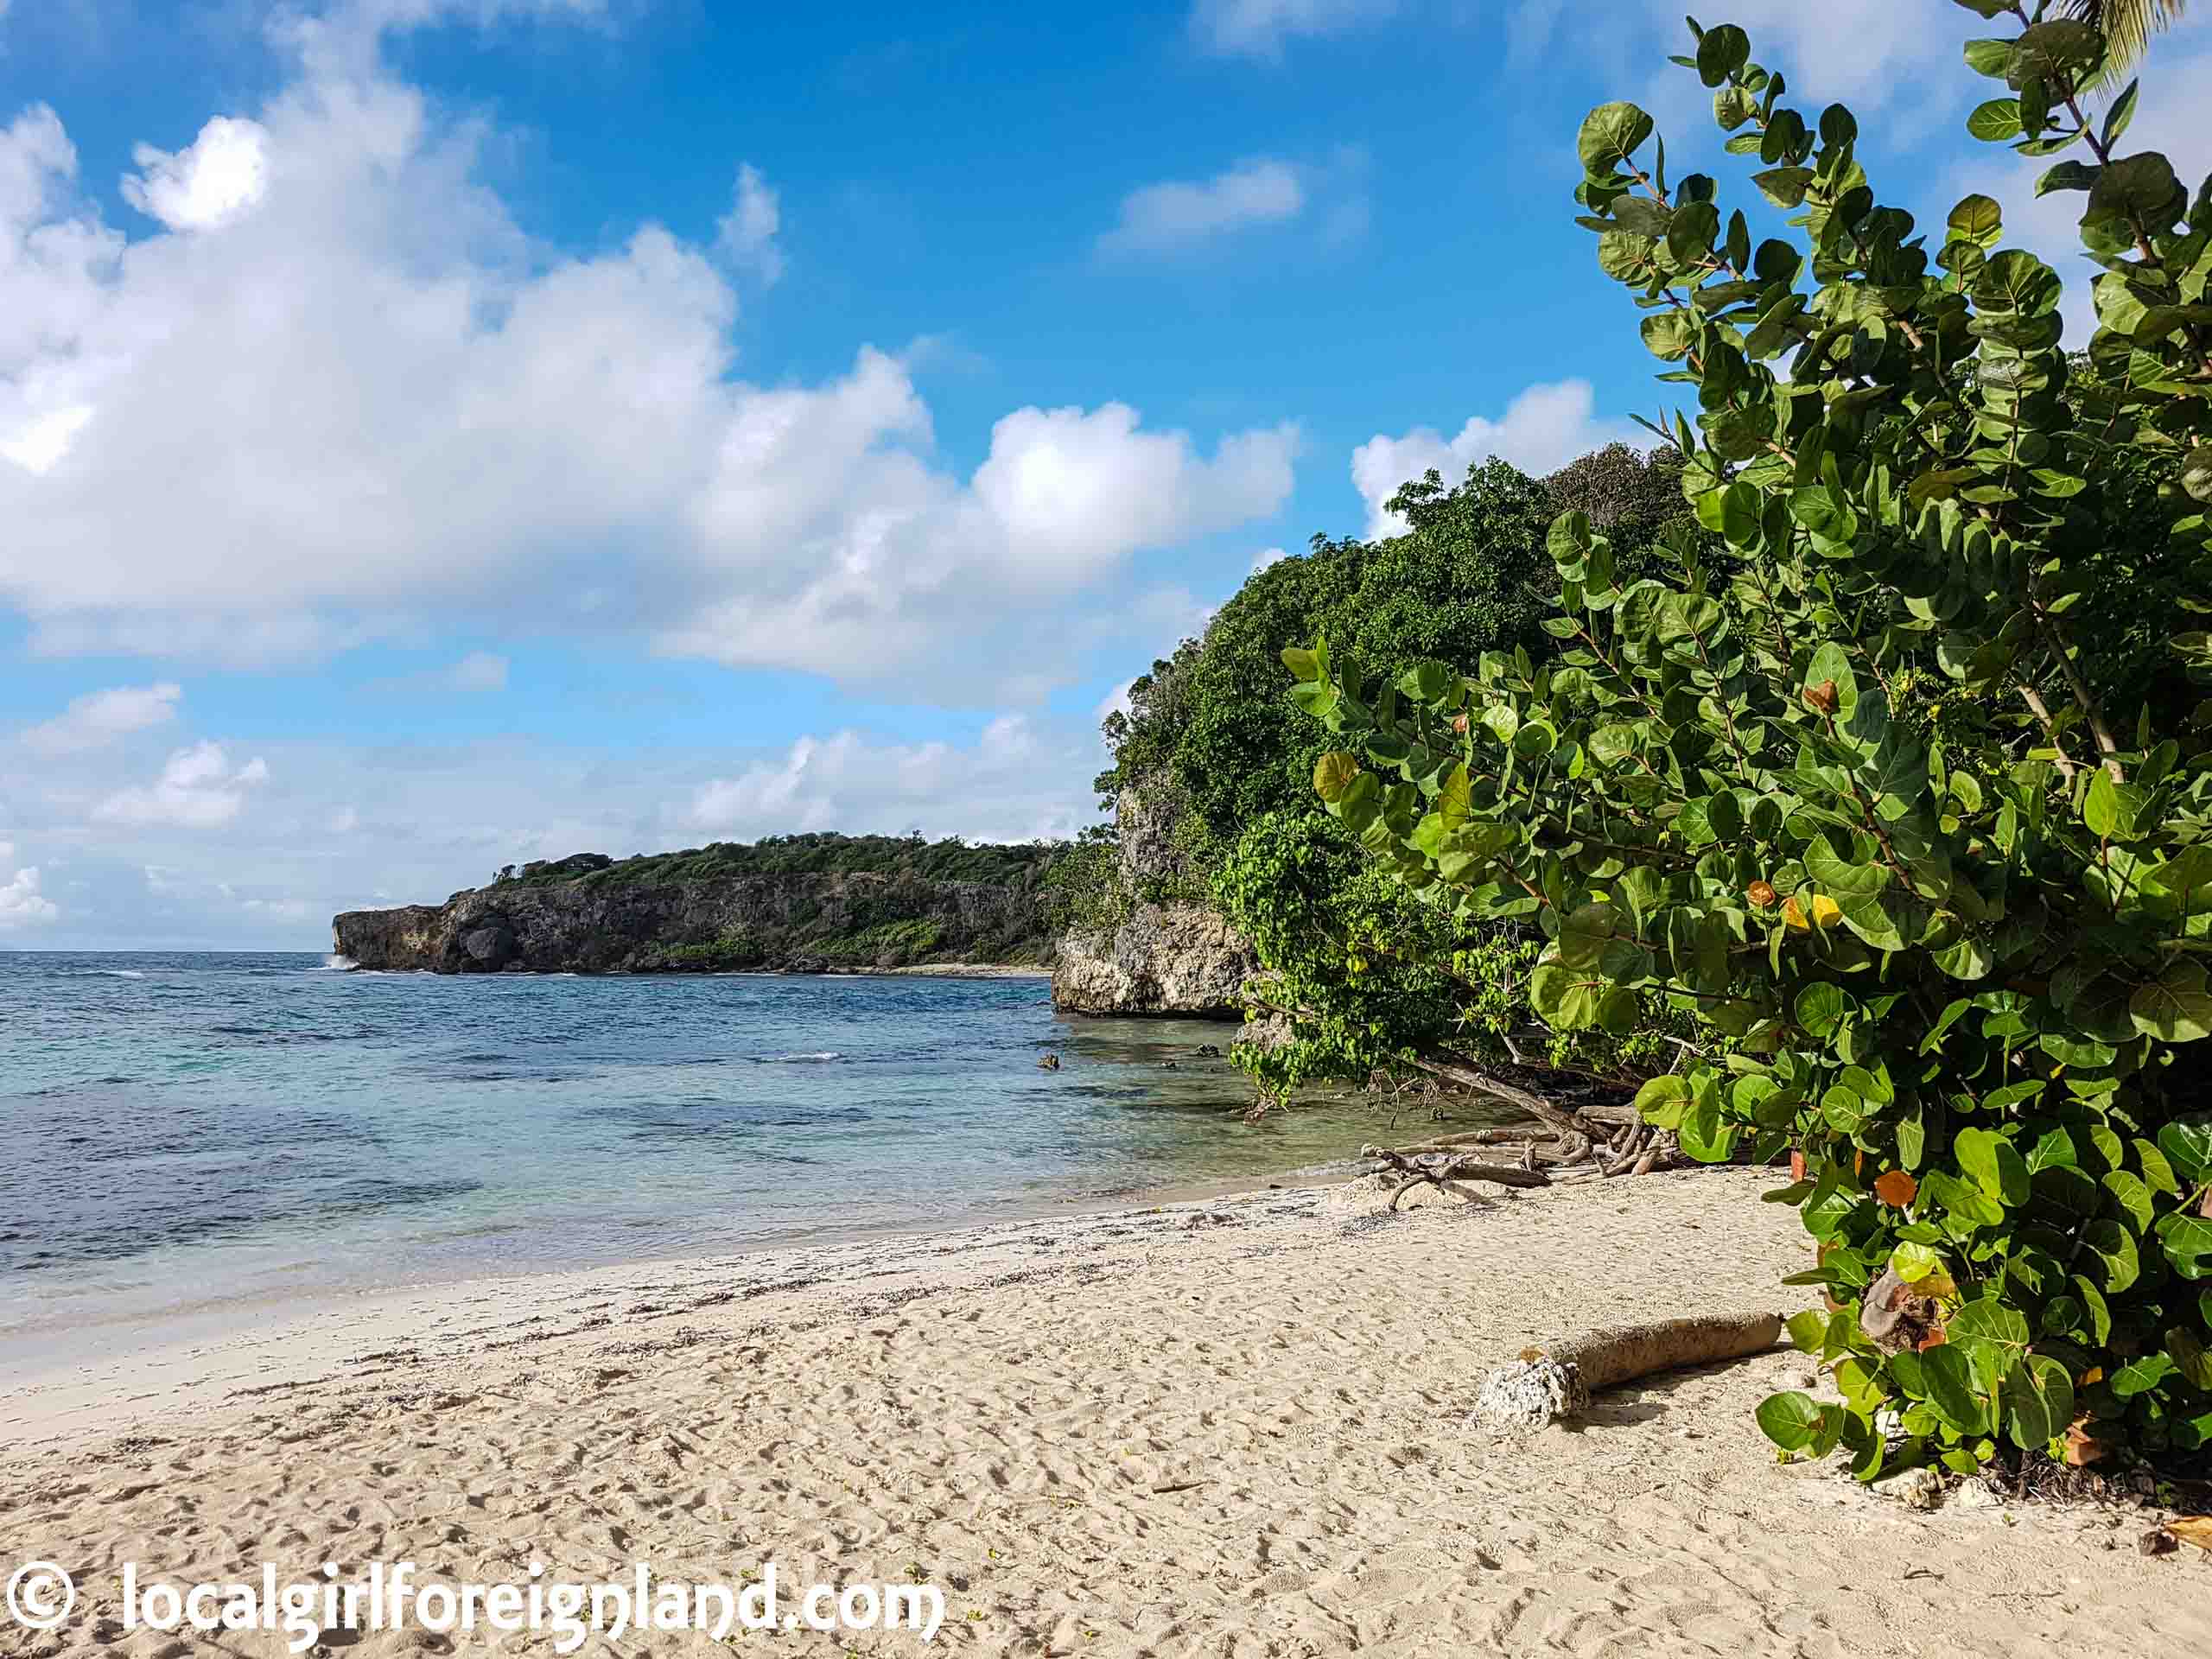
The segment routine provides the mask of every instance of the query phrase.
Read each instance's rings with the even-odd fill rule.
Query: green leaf
[[[2007,1415],[2007,1432],[2014,1445],[2024,1451],[2037,1451],[2066,1432],[2074,1417],[2074,1390],[2065,1366],[2050,1356],[2031,1355],[2004,1395]]]
[[[1357,758],[1347,752],[1332,751],[1323,754],[1316,761],[1313,772],[1314,789],[1324,801],[1332,804],[1340,801],[1355,778],[1361,774]]]
[[[2071,159],[2054,165],[2039,176],[2035,187],[2035,194],[2039,197],[2065,190],[2087,190],[2093,187],[2101,170],[2098,167]]]
[[[1914,1284],[1942,1269],[1943,1257],[1929,1245],[1916,1243],[1900,1243],[1892,1253],[1889,1266],[1907,1286]]]
[[[1800,166],[1783,166],[1766,169],[1753,175],[1753,181],[1770,202],[1781,208],[1793,210],[1802,205],[1808,187],[1815,176],[1810,168]]]
[[[1810,1446],[1821,1430],[1823,1410],[1808,1395],[1796,1390],[1770,1395],[1757,1408],[1756,1419],[1763,1433],[1785,1452],[1796,1452]]]
[[[2178,1370],[2195,1388],[2212,1393],[2212,1351],[2208,1351],[2202,1341],[2185,1327],[2175,1326],[2165,1332],[2165,1348]]]
[[[1899,1163],[1908,1171],[1916,1171],[1921,1166],[1924,1156],[1925,1128],[1923,1119],[1917,1110],[1897,1122],[1896,1133]]]
[[[1940,1421],[1963,1435],[1980,1435],[1988,1431],[1986,1405],[1974,1389],[1967,1355],[1948,1344],[1927,1350],[1918,1356],[1925,1392],[1925,1402]]]
[[[1796,1022],[1816,1039],[1825,1039],[1834,1033],[1845,1016],[1847,1006],[1847,995],[1835,984],[1816,981],[1802,988],[1797,995],[1793,1009]]]
[[[1822,1116],[1829,1125],[1840,1134],[1848,1136],[1858,1134],[1866,1119],[1866,1103],[1856,1093],[1840,1086],[1832,1086],[1824,1092],[1821,1101]]]
[[[1746,549],[1758,541],[1760,534],[1759,498],[1751,486],[1738,480],[1719,493],[1719,523],[1715,525],[1732,546]]]
[[[1976,107],[1967,117],[1967,129],[1971,137],[1984,142],[2004,142],[2018,137],[2022,131],[2020,100],[2016,98],[2000,98],[1986,101]]]
[[[2141,1272],[2139,1258],[2134,1239],[2116,1222],[2100,1219],[2087,1225],[2082,1231],[2082,1241],[2104,1261],[2106,1270],[2105,1290],[2116,1296],[2134,1283]]]
[[[1743,29],[1732,24],[1723,24],[1707,30],[1698,41],[1695,61],[1700,79],[1707,87],[1719,87],[1745,66],[1749,58],[1750,42]]]
[[[1791,492],[1789,504],[1793,518],[1821,543],[1838,544],[1850,542],[1857,533],[1857,518],[1849,507],[1826,486],[1808,486]]]
[[[2112,1325],[2107,1303],[2100,1289],[2085,1274],[2075,1274],[2071,1280],[2088,1315],[2091,1334],[2100,1345],[2110,1342]]]
[[[2091,832],[2102,839],[2126,838],[2134,834],[2138,818],[2148,798],[2147,792],[2133,785],[2115,783],[2107,771],[2099,769],[2093,777],[2082,810],[2082,820]]]
[[[2113,1394],[2120,1398],[2130,1398],[2153,1389],[2176,1369],[2172,1359],[2162,1351],[2139,1357],[2112,1373],[2107,1382]]]
[[[1463,763],[1453,766],[1439,787],[1435,800],[1435,811],[1447,832],[1458,830],[1466,822],[1471,808],[1471,781],[1466,765]]]
[[[1596,107],[1584,120],[1578,138],[1578,151],[1587,175],[1594,178],[1609,176],[1638,149],[1653,130],[1652,118],[1632,103],[1616,100]]]
[[[2031,1178],[2025,1163],[2006,1138],[1984,1128],[1967,1128],[1955,1135],[1954,1150],[1961,1168],[1974,1179],[1986,1196],[2012,1207],[2027,1203]]]
[[[2156,1135],[2157,1145],[2183,1182],[2193,1187],[2212,1177],[2212,1114],[2195,1114],[2174,1120],[2161,1127]]]
[[[2082,221],[2085,227],[2140,220],[2162,229],[2186,206],[2187,197],[2166,157],[2157,151],[2145,151],[2104,166],[2093,187]]]
[[[1690,1085],[1672,1072],[1653,1078],[1637,1091],[1637,1109],[1643,1116],[1643,1121],[1659,1128],[1674,1128],[1690,1105]]]
[[[2052,1128],[2041,1136],[2026,1160],[2031,1173],[2047,1168],[2077,1168],[2079,1165],[2078,1154],[2071,1137],[2063,1128]]]
[[[2136,1030],[2170,1043],[2194,1042],[2212,1034],[2212,994],[2207,994],[2207,969],[2192,960],[2178,959],[2171,963],[2158,981],[2139,987],[2129,999],[2128,1012]]]
[[[1726,1162],[1732,1156],[1738,1132],[1738,1126],[1720,1119],[1717,1094],[1696,1101],[1683,1118],[1676,1131],[1678,1143],[1685,1154],[1700,1162],[1712,1164]]]
[[[2150,1191],[2141,1178],[2124,1170],[2111,1170],[2103,1176],[2103,1185],[2111,1192],[2134,1223],[2138,1232],[2147,1231],[2152,1224],[2153,1203]]]
[[[1695,342],[1696,326],[1690,314],[1684,310],[1663,310],[1647,315],[1641,325],[1642,338],[1649,349],[1663,360],[1675,361],[1686,356]]]
[[[1955,238],[1984,245],[1992,245],[2002,234],[2002,213],[1999,203],[1991,197],[1977,193],[1964,197],[1951,210],[1947,226]],[[2017,104],[2012,100],[1999,101],[2012,105],[2017,114]]]
[[[1565,1031],[1586,1030],[1597,1022],[1600,994],[1605,988],[1586,972],[1578,972],[1554,962],[1540,964],[1530,975],[1529,992],[1531,1006],[1554,1029]]]
[[[2003,78],[2009,66],[2012,45],[2012,41],[2001,39],[1976,39],[1965,42],[1964,54],[1967,65],[1978,73],[1993,78]]]
[[[1820,893],[1834,899],[1851,931],[1878,950],[1902,950],[1907,943],[1896,913],[1884,901],[1891,880],[1888,869],[1876,863],[1853,864],[1835,853],[1825,836],[1809,843],[1804,859],[1808,876]]]
[[[2146,1140],[2137,1139],[2133,1143],[2144,1182],[2154,1192],[2172,1196],[2180,1194],[2180,1187],[2171,1163],[2155,1144]]]
[[[2026,1320],[2020,1312],[1992,1296],[1968,1302],[1956,1311],[1947,1325],[1947,1341],[1967,1349],[1969,1356],[1985,1365],[1986,1375],[2000,1382],[2007,1377],[2026,1351],[2031,1337]]]
[[[2132,122],[2137,105],[2140,80],[2131,80],[2107,112],[2101,140],[2101,146],[2108,152],[2126,131]]]
[[[1441,701],[1452,688],[1456,676],[1441,663],[1425,660],[1399,675],[1396,683],[1406,696],[1418,702],[1433,704]]]
[[[2194,1281],[2212,1275],[2212,1223],[2198,1217],[2172,1213],[2159,1223],[2158,1230],[2166,1258],[2184,1277]]]
[[[1921,1183],[1922,1196],[1938,1203],[1956,1224],[1970,1229],[2002,1224],[2005,1216],[2002,1207],[1979,1187],[1959,1180],[1939,1169],[1929,1171]]]
[[[1833,683],[1836,701],[1830,715],[1839,723],[1847,723],[1856,711],[1859,691],[1849,656],[1841,646],[1833,641],[1826,641],[1814,652],[1808,667],[1803,685],[1809,707],[1814,696],[1825,685]]]

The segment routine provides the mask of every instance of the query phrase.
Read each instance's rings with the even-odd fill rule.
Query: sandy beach
[[[1976,1655],[2182,1654],[2212,1645],[2212,1558],[2139,1556],[2129,1517],[1997,1505],[1920,1514],[1821,1470],[1777,1468],[1750,1421],[1762,1395],[1806,1382],[1807,1363],[1787,1351],[1606,1395],[1580,1427],[1504,1438],[1467,1416],[1483,1370],[1549,1334],[1681,1311],[1788,1306],[1775,1282],[1805,1255],[1794,1213],[1757,1202],[1763,1172],[1699,1172],[1376,1217],[1321,1190],[1266,1191],[1187,1205],[706,1262],[470,1284],[354,1302],[17,1386],[0,1410],[5,1553],[60,1563],[84,1589],[73,1618],[50,1637],[0,1624],[0,1653],[144,1655],[284,1652],[282,1633],[124,1634],[113,1621],[122,1565],[183,1582],[411,1559],[431,1578],[512,1580],[534,1560],[570,1577],[733,1578],[772,1560],[785,1580],[935,1583],[947,1600],[936,1650],[1013,1655]],[[333,1631],[316,1652],[553,1651],[549,1634]],[[923,1651],[912,1634],[734,1634],[738,1650],[870,1654]],[[703,1636],[636,1632],[587,1652],[703,1652]]]

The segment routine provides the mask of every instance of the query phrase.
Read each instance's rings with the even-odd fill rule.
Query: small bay
[[[1355,1096],[1246,1122],[1251,1085],[1218,1057],[1234,1027],[1196,1021],[1074,1020],[1054,1013],[1042,978],[446,976],[348,972],[313,955],[0,953],[0,1333],[17,1339],[193,1308],[944,1227],[1171,1189],[1246,1183],[1347,1158],[1390,1120],[1389,1104]]]

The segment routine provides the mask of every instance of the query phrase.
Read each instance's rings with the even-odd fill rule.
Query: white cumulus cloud
[[[36,867],[26,867],[16,869],[10,879],[0,887],[0,931],[54,921],[60,913],[59,907],[40,893],[41,874]],[[6,862],[6,854],[0,854],[0,863]]]
[[[249,791],[266,782],[270,774],[265,762],[257,757],[234,767],[224,745],[212,741],[205,741],[172,753],[154,785],[117,791],[96,805],[92,815],[96,822],[130,826],[169,826],[190,829],[211,829],[228,824],[244,809]]]
[[[26,730],[22,741],[35,752],[48,754],[71,753],[105,746],[122,737],[174,721],[182,696],[181,688],[173,682],[138,687],[118,687],[97,691],[73,699],[60,715]]]
[[[12,870],[9,880],[0,884],[0,931],[52,921],[60,915],[59,907],[40,893],[41,875],[37,867],[14,868],[15,847],[11,842],[0,841],[0,870]]]
[[[175,231],[213,230],[238,219],[261,200],[268,187],[267,131],[252,120],[219,117],[208,120],[192,145],[175,155],[143,143],[134,149],[133,161],[142,172],[122,180],[121,192],[130,205]]]
[[[739,665],[779,662],[842,674],[938,657],[968,675],[975,666],[951,661],[952,652],[1019,653],[1026,620],[1113,575],[1128,553],[1273,513],[1290,494],[1299,434],[1290,426],[1224,437],[1207,457],[1185,433],[1142,431],[1136,411],[1123,405],[1018,410],[995,423],[988,454],[966,485],[924,464],[911,448],[885,440],[926,434],[928,416],[902,366],[879,353],[865,353],[851,376],[821,392],[760,393],[728,435],[699,513],[707,543],[753,577],[658,634],[663,649]]]
[[[1217,235],[1295,219],[1306,207],[1306,193],[1299,168],[1286,161],[1264,157],[1244,160],[1211,178],[1196,181],[1170,181],[1143,186],[1122,198],[1117,224],[1098,238],[1101,251],[1114,253],[1154,252],[1189,245]]]
[[[450,121],[374,61],[320,51],[251,120],[209,124],[184,152],[143,165],[135,189],[165,228],[125,246],[75,185],[77,157],[51,111],[29,111],[0,135],[0,450],[19,464],[0,467],[0,601],[27,614],[35,648],[269,661],[406,636],[457,606],[498,604],[505,620],[546,633],[609,633],[738,665],[803,668],[868,684],[928,671],[934,695],[957,699],[1041,671],[1023,636],[1077,590],[1119,582],[1129,556],[1274,512],[1289,496],[1296,433],[1287,426],[1223,434],[1206,451],[1185,434],[1147,429],[1123,405],[1016,409],[1000,421],[983,467],[965,479],[936,458],[931,417],[906,361],[862,346],[845,374],[816,385],[754,385],[733,375],[737,302],[723,262],[650,221],[596,251],[550,257],[476,175],[484,125]],[[758,254],[774,252],[772,191],[741,174],[733,234]]]
[[[826,830],[896,834],[915,826],[933,836],[958,832],[982,840],[1017,841],[1071,836],[1096,814],[1082,785],[1085,756],[1063,735],[1045,734],[1025,715],[1000,715],[969,746],[945,742],[887,743],[852,730],[797,739],[783,756],[758,762],[734,776],[712,779],[697,788],[678,814],[682,824],[726,837],[750,839],[764,834]]]
[[[1596,416],[1592,387],[1584,380],[1533,385],[1515,397],[1499,419],[1473,416],[1448,440],[1433,427],[1417,427],[1397,437],[1379,434],[1354,449],[1351,477],[1370,512],[1367,533],[1371,538],[1402,534],[1408,527],[1401,516],[1388,512],[1385,505],[1402,486],[1434,469],[1448,487],[1459,482],[1469,467],[1495,455],[1532,474],[1548,474],[1584,454],[1613,442],[1637,442],[1640,430],[1627,421],[1602,419]]]

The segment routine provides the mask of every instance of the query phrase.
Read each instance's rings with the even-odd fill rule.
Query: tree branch
[[[2069,788],[2076,779],[2078,768],[2066,751],[2046,703],[2032,685],[2023,683],[2018,689],[2022,697],[2039,722],[2054,752],[2055,763]]]

